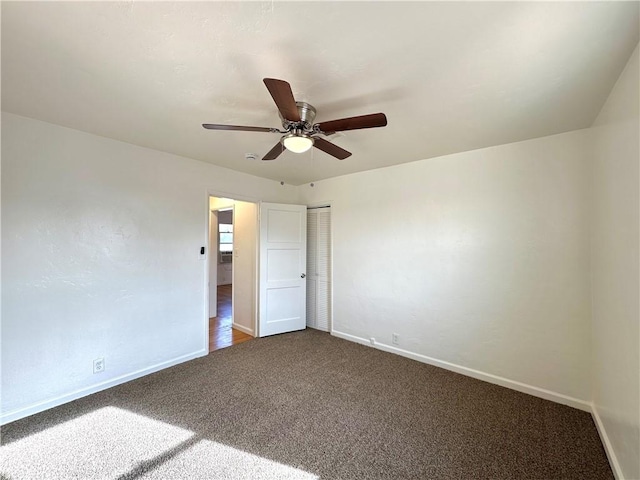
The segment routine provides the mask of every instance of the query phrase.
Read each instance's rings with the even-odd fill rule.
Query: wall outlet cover
[[[93,372],[94,374],[103,372],[105,369],[105,363],[104,358],[98,358],[93,361]]]

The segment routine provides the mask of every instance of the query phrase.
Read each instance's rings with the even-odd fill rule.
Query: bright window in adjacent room
[[[220,249],[220,253],[225,252],[233,252],[233,225],[224,223],[218,224],[218,244]]]
[[[219,224],[219,252],[233,252],[233,224]]]

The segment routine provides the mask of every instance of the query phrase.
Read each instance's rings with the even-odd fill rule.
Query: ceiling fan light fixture
[[[283,137],[282,142],[285,148],[290,151],[296,153],[302,153],[308,151],[312,147],[314,142],[312,138],[306,135],[300,134],[290,134]]]
[[[284,134],[274,146],[261,159],[265,161],[274,160],[286,150],[296,153],[302,153],[308,151],[312,146],[337,159],[343,160],[349,157],[351,153],[323,138],[341,131],[373,128],[387,126],[387,120],[384,113],[378,113],[338,119],[314,124],[316,109],[311,105],[305,102],[296,102],[290,85],[287,81],[271,78],[264,78],[263,82],[275,103],[282,122],[282,129],[264,127],[218,124],[201,124],[205,129],[273,133]],[[254,156],[247,154],[246,159]]]

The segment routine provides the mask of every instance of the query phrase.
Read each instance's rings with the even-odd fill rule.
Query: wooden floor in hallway
[[[253,337],[232,327],[232,285],[219,285],[217,288],[217,317],[210,318],[209,323],[209,352],[214,351],[251,340]]]

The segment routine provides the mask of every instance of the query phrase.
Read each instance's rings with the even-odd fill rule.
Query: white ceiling
[[[297,185],[349,173],[563,132],[590,126],[639,39],[639,2],[405,2],[319,2],[315,3],[255,2],[127,2],[2,2],[2,110]],[[223,123],[280,128],[278,113],[262,81],[265,76],[290,81],[296,99],[312,103],[318,110],[316,122],[382,111],[389,117],[387,128],[344,132],[332,140],[354,154],[341,162],[318,150],[298,155],[287,152],[271,163],[245,159],[245,153],[265,154],[279,139],[277,134],[204,130],[201,123]]]

